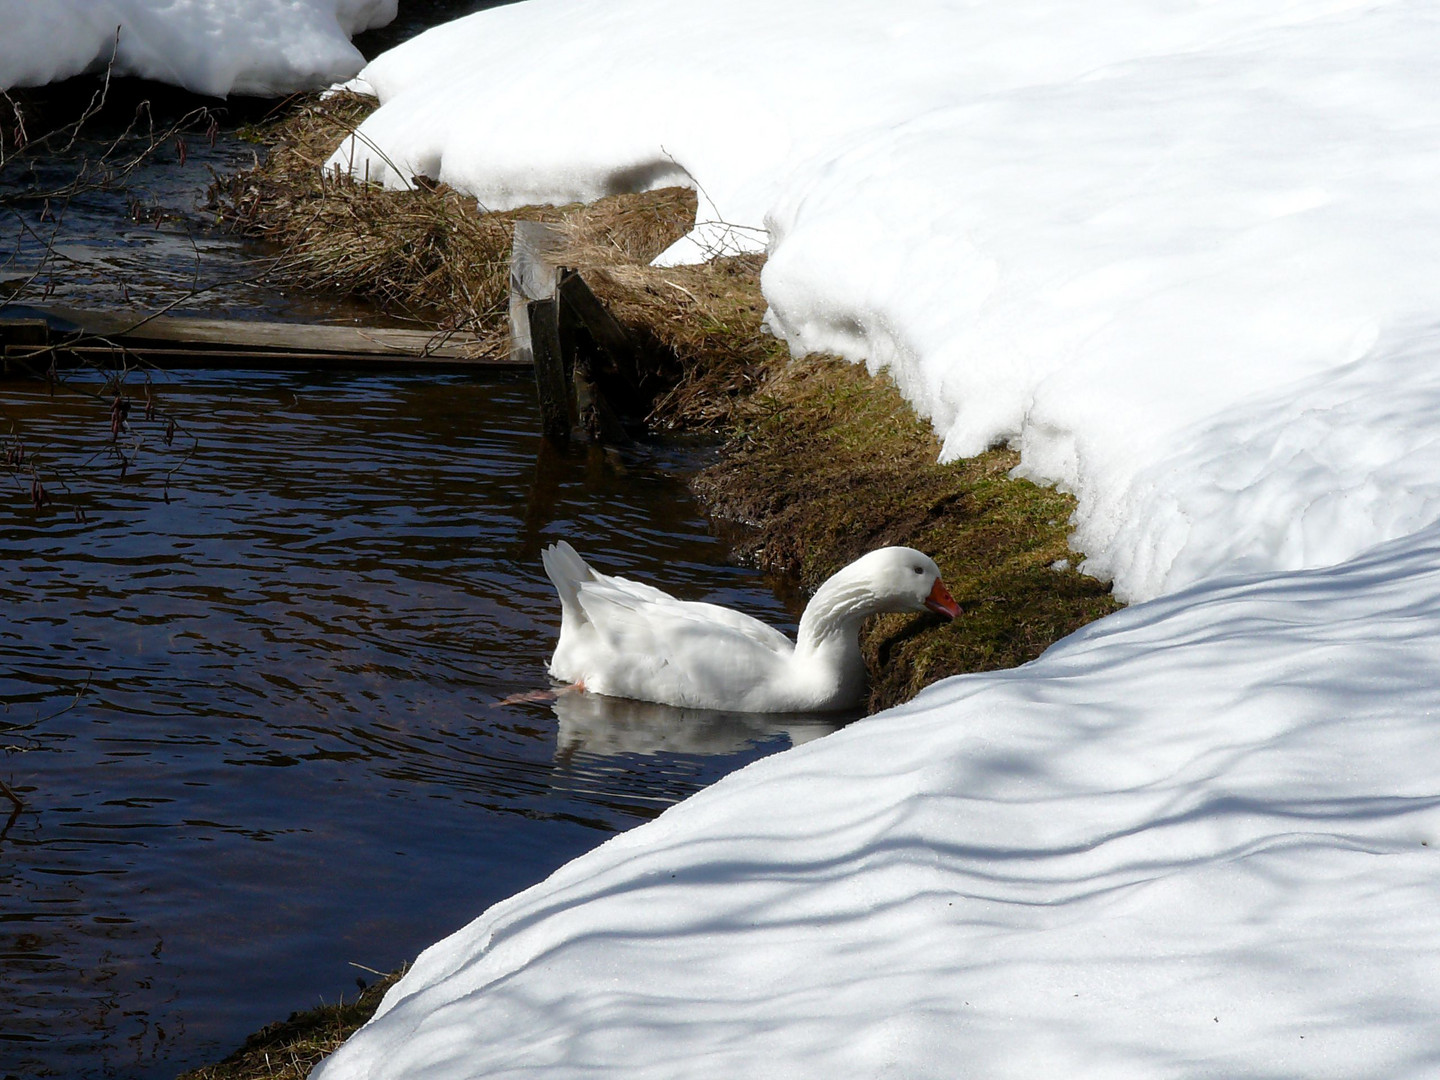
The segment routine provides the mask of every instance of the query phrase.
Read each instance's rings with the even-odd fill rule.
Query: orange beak
[[[941,580],[937,579],[924,603],[925,607],[950,619],[958,617],[961,613],[961,609],[946,588]]]

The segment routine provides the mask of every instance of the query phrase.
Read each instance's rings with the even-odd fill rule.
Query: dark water
[[[246,124],[263,119],[273,102],[222,102],[185,95],[156,84],[119,80],[106,91],[103,107],[71,137],[63,129],[83,115],[103,86],[97,79],[83,79],[35,93],[25,129],[34,142],[0,162],[0,303],[131,311],[140,316],[164,308],[176,314],[306,321],[376,321],[377,313],[366,305],[315,299],[268,286],[264,281],[277,253],[220,230],[207,193],[212,181],[252,165],[264,148],[245,140]],[[62,133],[42,142],[41,135],[59,129]]]
[[[813,720],[689,714],[592,698],[496,705],[500,699],[542,688],[559,612],[536,555],[541,542],[568,536],[601,566],[746,609],[791,630],[790,615],[756,574],[730,566],[686,494],[680,474],[696,462],[685,448],[642,448],[616,456],[540,457],[532,386],[525,380],[183,373],[157,385],[156,404],[182,424],[172,446],[163,444],[163,418],[135,420],[120,442],[133,462],[122,479],[110,449],[110,413],[102,403],[28,383],[0,383],[0,422],[20,433],[56,501],[35,511],[28,476],[0,475],[0,698],[0,775],[26,802],[0,836],[0,1076],[163,1077],[222,1056],[259,1025],[353,989],[364,968],[385,971],[557,866],[750,760],[832,729]]]
[[[174,314],[266,320],[381,324],[393,321],[363,302],[314,297],[268,285],[265,278],[278,252],[219,229],[209,194],[211,183],[253,165],[264,150],[252,134],[281,104],[257,99],[218,100],[187,94],[157,83],[87,76],[22,94],[29,146],[18,149],[7,103],[0,124],[8,138],[0,159],[0,303],[132,311],[138,316],[164,308]],[[393,23],[357,37],[355,44],[371,58],[429,27],[500,4],[500,0],[403,0]],[[72,134],[68,127],[93,112]]]
[[[682,485],[698,451],[652,446],[612,456],[542,454],[528,379],[184,373],[155,381],[156,419],[143,419],[142,390],[118,443],[97,381],[49,392],[37,383],[0,381],[0,463],[23,445],[25,465],[0,469],[0,779],[24,800],[19,814],[0,796],[0,1077],[165,1077],[223,1056],[260,1025],[348,992],[570,859],[750,760],[832,729],[815,720],[702,715],[582,696],[496,705],[542,687],[559,611],[537,557],[541,543],[567,536],[602,567],[745,608],[789,630],[791,617],[758,575],[729,566]],[[378,321],[366,306],[274,290],[258,280],[272,252],[216,231],[204,197],[211,178],[248,164],[258,149],[241,136],[269,103],[209,103],[126,82],[71,146],[7,157],[0,167],[0,298],[34,304],[312,321]],[[440,20],[490,4],[474,0],[414,0],[392,27],[359,40],[367,56]],[[94,90],[78,84],[41,95],[53,120],[75,117]],[[215,111],[173,135],[156,138],[201,104]],[[32,508],[32,462],[53,502]]]

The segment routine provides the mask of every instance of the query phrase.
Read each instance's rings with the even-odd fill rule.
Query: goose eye
[[[923,574],[923,568],[919,566],[912,566],[913,572],[919,575]]]

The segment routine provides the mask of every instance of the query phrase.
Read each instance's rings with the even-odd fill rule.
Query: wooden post
[[[607,444],[625,444],[630,438],[606,394],[613,393],[630,408],[639,397],[640,376],[635,359],[636,351],[623,327],[610,314],[577,272],[559,266],[566,238],[559,228],[536,221],[515,222],[510,271],[511,360],[534,363],[544,435],[563,444],[579,431]]]
[[[511,337],[511,359],[519,364],[528,365],[533,357],[527,305],[533,301],[551,299],[556,295],[557,267],[553,257],[563,244],[563,238],[557,230],[543,222],[517,221],[514,226],[512,244],[509,309]]]
[[[526,324],[532,356],[541,413],[542,431],[546,437],[563,444],[569,441],[575,420],[569,380],[566,374],[560,336],[558,299],[553,298],[528,301]]]

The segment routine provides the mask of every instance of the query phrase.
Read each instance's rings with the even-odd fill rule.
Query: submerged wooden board
[[[62,308],[24,309],[11,321],[0,310],[0,342],[11,356],[31,352],[35,346],[34,330],[37,314],[50,325],[50,342],[86,359],[103,359],[106,354],[126,350],[156,364],[179,366],[210,366],[235,363],[244,366],[338,366],[515,367],[509,356],[479,356],[480,337],[468,332],[435,332],[397,328],[237,321],[160,315],[147,318],[123,312],[85,312]]]

